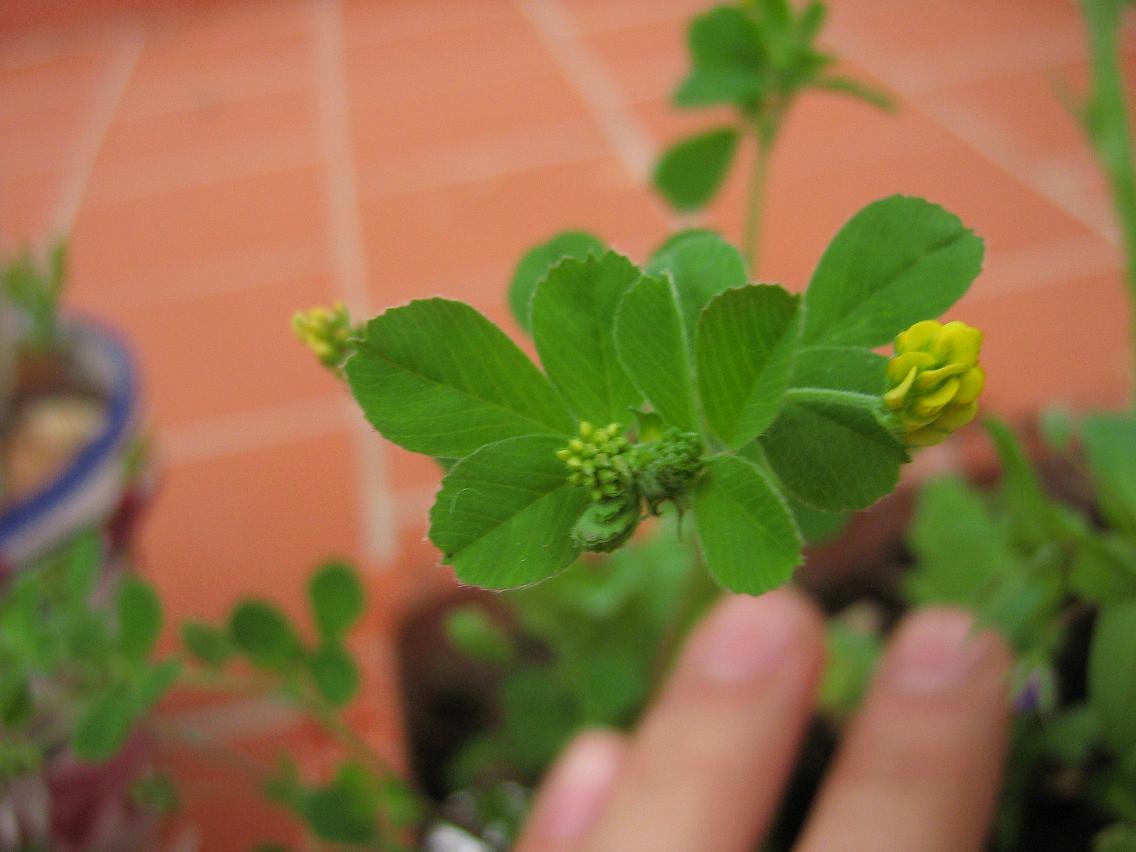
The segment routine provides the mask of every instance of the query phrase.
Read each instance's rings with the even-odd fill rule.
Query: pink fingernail
[[[559,840],[570,840],[581,836],[595,821],[618,772],[622,750],[621,742],[615,735],[596,732],[583,734],[573,743],[557,768],[551,784],[551,797],[547,802],[545,830],[549,837]]]
[[[774,591],[760,597],[735,596],[718,605],[707,623],[701,627],[695,639],[691,654],[694,663],[707,679],[720,683],[736,683],[763,676],[777,668],[791,648],[802,637],[802,615],[800,606],[788,591]]]
[[[901,691],[916,694],[932,694],[950,691],[965,682],[990,650],[991,638],[988,634],[976,632],[973,617],[964,611],[939,609],[926,611],[910,617],[900,629],[885,675],[888,684]]]

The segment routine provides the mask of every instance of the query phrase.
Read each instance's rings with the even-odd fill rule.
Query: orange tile
[[[6,118],[0,129],[0,174],[6,180],[60,170],[70,165],[88,121],[87,111],[71,106],[25,113]]]
[[[1062,0],[1002,0],[992,3],[985,0],[957,0],[948,4],[929,0],[911,0],[898,7],[888,0],[861,0],[853,4],[833,4],[833,24],[848,27],[886,52],[901,57],[917,57],[923,52],[968,43],[991,45],[1000,40],[1012,40],[1027,30],[1047,30],[1079,27],[1075,4]]]
[[[29,46],[29,61],[17,61],[11,65],[0,65],[0,103],[4,104],[5,121],[11,120],[26,113],[35,114],[45,110],[70,109],[83,112],[112,61],[113,47],[104,39],[101,44],[82,44],[80,40],[71,41],[62,36],[55,42],[60,49],[47,51],[39,58],[33,58],[41,52],[33,46]],[[14,53],[25,44],[16,37],[9,43]]]
[[[90,203],[98,204],[132,199],[259,174],[276,172],[319,163],[320,151],[316,140],[314,95],[309,91],[278,93],[237,101],[219,101],[184,112],[169,112],[113,123],[104,142],[87,192]]]
[[[350,435],[345,434],[260,449],[253,452],[183,464],[163,471],[160,487],[141,536],[141,564],[143,572],[155,582],[167,604],[169,624],[188,617],[222,618],[237,598],[252,595],[272,599],[295,617],[306,617],[305,585],[312,570],[333,553],[356,557],[361,523],[356,498],[356,462]]]
[[[241,178],[113,204],[87,204],[81,209],[74,233],[73,245],[77,272],[80,264],[92,278],[110,281],[156,268],[181,267],[222,258],[231,253],[310,240],[314,235],[326,235],[324,215],[324,174],[315,166]]]
[[[1111,406],[1123,403],[1129,391],[1129,307],[1120,275],[1103,275],[987,298],[976,291],[973,297],[966,297],[951,314],[984,330],[983,360],[988,382],[984,395],[991,410],[1006,414],[1028,413],[1053,402],[1079,407]]]
[[[590,116],[557,70],[535,71],[520,87],[512,81],[459,90],[441,88],[413,100],[388,101],[372,97],[375,89],[386,88],[382,80],[375,81],[376,85],[355,88],[352,92],[353,109],[351,119],[355,151],[363,168],[373,163],[393,160],[403,165],[410,163],[432,164],[448,155],[500,139],[523,139],[536,128],[589,123]],[[593,154],[602,141],[597,132],[593,133],[584,152]]]
[[[640,26],[645,22],[685,20],[715,5],[702,0],[622,0],[618,3],[611,3],[606,0],[563,0],[562,4],[571,14],[583,31],[615,30]]]
[[[649,22],[641,26],[614,29],[605,29],[585,35],[584,43],[610,71],[625,97],[633,103],[651,100],[668,100],[689,70],[689,59],[686,41],[687,20],[684,16]]]
[[[0,247],[9,248],[47,236],[49,222],[63,179],[62,174],[45,172],[18,177],[0,173]]]
[[[480,27],[508,24],[516,20],[516,7],[510,0],[479,0],[476,4],[463,0],[387,0],[377,3],[372,0],[344,0],[343,5],[344,38],[349,50],[359,47],[366,49],[403,40]]]
[[[608,159],[527,170],[486,181],[376,200],[362,205],[363,223],[374,305],[396,304],[414,297],[439,294],[466,299],[495,317],[502,316],[507,283],[517,261],[529,247],[568,227],[592,230],[620,250],[640,258],[662,238],[663,222],[648,193],[628,178],[620,166]]]
[[[395,103],[412,104],[441,92],[474,93],[489,87],[527,86],[533,78],[547,72],[551,63],[537,35],[527,21],[514,9],[508,17],[491,16],[460,29],[442,29],[390,42],[377,30],[356,32],[345,44],[346,75],[350,92],[376,106],[388,106]]]
[[[196,300],[153,305],[135,311],[125,306],[105,315],[134,343],[142,363],[149,404],[156,425],[161,428],[337,394],[340,390],[338,383],[294,337],[289,325],[291,315],[301,307],[334,302],[338,293],[325,277],[279,281],[268,286],[213,295]]]
[[[763,265],[763,274],[804,281],[830,239],[847,219],[869,202],[897,193],[922,196],[958,215],[964,223],[985,239],[988,253],[1010,251],[1067,239],[1092,236],[1087,227],[1039,196],[985,158],[958,143],[936,150],[894,156],[886,160],[827,172],[815,180],[795,180],[774,166],[765,231],[768,265]],[[713,220],[733,234],[741,232],[742,186],[731,184],[713,210]]]

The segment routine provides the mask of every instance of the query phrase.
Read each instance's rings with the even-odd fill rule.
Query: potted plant
[[[80,531],[95,526],[105,529],[115,545],[108,555],[123,553],[129,532],[148,489],[144,444],[140,436],[140,391],[135,363],[129,349],[114,332],[93,318],[64,315],[59,309],[66,278],[66,245],[60,241],[41,259],[26,248],[7,260],[0,275],[3,325],[0,361],[0,445],[4,450],[0,493],[0,576],[54,549]]]

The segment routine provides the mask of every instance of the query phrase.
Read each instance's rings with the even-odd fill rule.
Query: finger
[[[564,852],[577,848],[579,841],[597,819],[603,804],[612,790],[627,749],[625,738],[614,732],[596,730],[580,734],[571,743],[543,781],[531,814],[525,825],[515,852]]]
[[[822,792],[799,848],[800,852],[816,852],[837,848],[851,852],[882,849],[956,852],[981,849],[992,818],[1006,744],[1008,713],[1007,689],[1011,657],[1003,641],[990,631],[975,631],[972,618],[962,611],[939,609],[913,615],[901,627],[874,682],[866,703],[851,727]]]
[[[635,737],[615,790],[585,848],[588,852],[663,849],[673,852],[728,852],[751,849],[770,821],[808,719],[823,658],[822,625],[818,614],[806,600],[787,589],[755,598],[733,597],[720,604],[695,632],[664,691]]]

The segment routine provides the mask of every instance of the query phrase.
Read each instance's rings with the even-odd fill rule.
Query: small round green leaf
[[[693,343],[697,320],[702,310],[713,297],[725,290],[746,284],[748,279],[745,262],[738,250],[718,234],[708,231],[685,231],[671,237],[653,254],[646,267],[645,273],[659,277],[663,273],[669,273],[674,283],[689,342]]]
[[[907,452],[878,418],[879,399],[850,393],[812,389],[788,391],[781,413],[760,440],[770,465],[788,491],[801,502],[823,511],[848,511],[867,507],[894,489],[898,482],[901,463],[907,460]]]
[[[365,595],[362,583],[356,571],[346,563],[334,562],[322,566],[311,578],[308,591],[313,617],[321,636],[327,639],[339,639],[362,615],[365,605]]]
[[[605,248],[601,240],[589,233],[581,231],[564,231],[528,251],[517,266],[509,288],[508,300],[510,308],[519,326],[527,332],[530,328],[530,308],[532,296],[537,286],[546,276],[551,268],[564,258],[585,258],[590,254],[602,254]]]
[[[72,746],[79,757],[85,760],[100,762],[108,759],[117,753],[125,741],[138,714],[138,703],[128,683],[117,683],[96,696],[80,717],[72,735]]]
[[[202,622],[188,621],[181,626],[182,642],[191,655],[204,664],[212,666],[221,665],[231,657],[235,650],[230,639],[223,631]]]
[[[302,647],[299,639],[291,624],[279,609],[263,601],[252,600],[239,603],[231,614],[229,628],[235,644],[259,667],[270,669],[282,668],[296,661],[301,655]]]
[[[359,674],[353,658],[342,646],[335,644],[326,644],[318,649],[308,660],[308,668],[313,681],[321,695],[331,704],[336,707],[344,706],[356,695],[359,685]]]
[[[735,127],[722,127],[684,139],[666,150],[656,167],[653,177],[654,185],[673,207],[682,211],[698,209],[709,203],[723,182],[737,146],[739,135]]]
[[[162,607],[156,592],[150,584],[133,575],[125,575],[118,589],[119,642],[124,655],[131,660],[142,660],[151,652],[160,632],[162,624]]]
[[[723,587],[737,593],[760,594],[781,586],[791,578],[793,571],[802,561],[802,541],[785,500],[755,464],[736,456],[718,456],[709,459],[694,492],[694,510],[700,547],[708,570]]]

